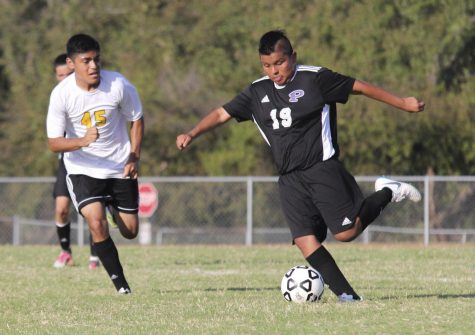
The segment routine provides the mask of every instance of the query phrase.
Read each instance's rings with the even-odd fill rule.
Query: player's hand
[[[84,137],[83,138],[84,141],[83,146],[86,147],[90,144],[96,141],[99,137],[99,133],[97,127],[90,127],[92,128],[88,128]]]
[[[408,98],[403,98],[404,103],[403,108],[405,111],[413,113],[420,112],[424,110],[425,104],[423,101],[419,101],[417,98],[413,97],[406,97]]]
[[[131,154],[124,168],[123,174],[123,178],[127,178],[136,179],[138,178],[139,168],[139,160],[132,155]]]
[[[182,134],[178,136],[177,135],[176,144],[176,145],[179,150],[183,150],[184,149],[191,143],[192,139],[192,137],[188,134]]]

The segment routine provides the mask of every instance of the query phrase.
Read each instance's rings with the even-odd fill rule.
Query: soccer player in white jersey
[[[401,98],[371,84],[342,75],[322,67],[299,65],[291,43],[282,30],[269,31],[261,37],[259,48],[260,59],[263,71],[266,76],[255,81],[227,104],[212,111],[187,133],[179,135],[176,140],[177,149],[183,150],[199,135],[234,118],[238,121],[254,121],[270,148],[279,173],[279,189],[282,207],[294,241],[310,265],[319,271],[330,288],[341,301],[357,301],[361,299],[348,282],[331,255],[322,244],[329,229],[337,240],[346,242],[355,239],[381,212],[390,201],[397,202],[407,198],[413,201],[420,201],[421,195],[412,185],[383,178],[377,180],[375,186],[376,192],[365,198],[355,180],[338,159],[339,152],[336,129],[336,103],[345,103],[351,94],[361,94],[411,113],[423,111],[424,103],[413,97]]]
[[[68,189],[67,190],[66,178],[67,174],[63,159],[63,154],[59,153],[58,166],[56,177],[56,181],[54,185],[53,196],[55,199],[55,221],[58,238],[61,247],[61,251],[54,263],[54,268],[62,268],[73,265],[73,261],[72,252],[70,244],[70,229],[71,225],[69,219],[71,200]],[[55,58],[53,62],[53,66],[56,79],[59,82],[66,78],[72,71],[66,63],[67,56],[64,52]],[[92,237],[91,235],[89,239],[90,245],[90,254],[88,268],[93,270],[100,266],[100,262],[93,246]]]
[[[48,147],[54,152],[64,152],[64,162],[66,167],[68,187],[74,206],[87,222],[93,239],[95,251],[118,292],[122,294],[132,293],[130,287],[126,280],[116,247],[109,234],[105,208],[110,205],[120,231],[125,238],[132,239],[137,236],[139,227],[138,212],[138,178],[140,153],[144,130],[142,107],[138,93],[132,84],[119,73],[100,69],[100,45],[93,37],[83,34],[76,34],[67,41],[67,64],[74,72],[55,87],[51,94],[47,118]]]

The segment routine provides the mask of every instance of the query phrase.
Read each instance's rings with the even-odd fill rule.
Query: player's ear
[[[293,63],[296,63],[297,59],[297,55],[296,51],[293,51],[292,56],[291,54],[290,58]]]
[[[73,70],[75,69],[73,60],[69,57],[66,58],[66,63],[69,69]]]

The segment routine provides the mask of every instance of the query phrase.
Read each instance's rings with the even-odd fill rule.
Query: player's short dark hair
[[[100,46],[98,42],[92,37],[88,35],[84,34],[75,34],[68,40],[66,48],[68,57],[71,58],[76,54],[83,53],[91,51],[95,51],[100,52]]]
[[[63,54],[60,54],[54,59],[53,64],[53,70],[54,70],[59,66],[66,65],[67,54],[65,53],[61,53]]]
[[[261,37],[259,45],[259,55],[268,55],[279,50],[283,51],[284,55],[291,56],[293,53],[293,49],[290,41],[283,30],[273,30],[266,33]]]

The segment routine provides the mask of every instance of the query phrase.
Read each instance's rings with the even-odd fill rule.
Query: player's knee
[[[92,234],[101,238],[105,238],[108,235],[106,226],[104,225],[100,219],[89,219],[88,222],[89,229],[90,229]]]
[[[354,240],[357,236],[356,232],[352,229],[336,234],[335,237],[336,240],[343,242],[349,242]]]
[[[61,219],[61,222],[67,222],[69,214],[69,210],[67,208],[61,207],[57,207],[56,210],[56,217]]]
[[[138,229],[128,229],[127,231],[123,232],[122,233],[123,237],[127,239],[133,239],[137,237],[138,233]]]

